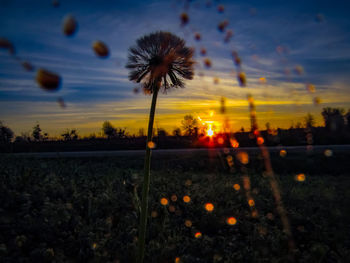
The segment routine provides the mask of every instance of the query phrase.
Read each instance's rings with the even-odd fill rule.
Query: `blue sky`
[[[77,128],[81,134],[100,132],[103,120],[110,120],[115,126],[126,127],[131,133],[146,127],[151,97],[131,92],[136,85],[128,80],[128,72],[125,68],[128,49],[141,36],[159,30],[169,31],[185,39],[188,46],[196,48],[196,77],[186,83],[186,88],[160,95],[157,107],[156,124],[169,130],[181,125],[184,114],[192,114],[209,121],[213,118],[219,123],[224,117],[217,114],[213,117],[208,113],[218,111],[221,95],[227,98],[227,115],[234,131],[242,126],[249,127],[247,94],[251,93],[256,101],[259,124],[263,127],[267,121],[274,126],[288,127],[299,121],[310,111],[321,125],[321,109],[328,106],[350,108],[350,91],[348,85],[350,78],[350,21],[348,17],[349,1],[213,1],[210,7],[205,6],[207,1],[192,0],[186,5],[184,1],[60,1],[60,7],[54,7],[51,1],[20,1],[0,0],[0,36],[9,40],[15,45],[17,60],[4,49],[0,49],[0,119],[17,133],[30,130],[38,121],[44,130],[53,135],[58,135],[67,128]],[[52,93],[42,90],[35,81],[36,72],[26,72],[19,61],[28,61],[37,68],[43,68],[59,74],[62,78],[61,89]],[[248,87],[240,87],[236,77],[237,72],[231,56],[233,50],[237,51],[242,61],[242,69],[247,75]],[[79,24],[77,33],[70,38],[62,34],[62,21],[67,14],[73,15]],[[99,39],[108,45],[112,55],[105,59],[97,58],[92,49],[92,43]],[[229,22],[228,29],[233,30],[234,35],[228,44],[223,41],[225,34],[217,31],[217,25],[225,19]],[[201,47],[207,48],[207,56],[214,65],[208,70],[203,67],[203,57],[198,52]],[[186,12],[190,19],[189,24],[181,26],[179,17],[182,12]],[[309,82],[316,86],[316,93],[307,92],[306,86]],[[57,102],[58,97],[63,97],[67,107],[62,109]],[[301,75],[296,74],[294,70],[299,65],[305,72]],[[201,33],[201,41],[193,40],[195,32]],[[226,8],[222,14],[217,11],[218,4]],[[321,98],[321,104],[315,105],[313,101],[315,97]],[[221,81],[217,84],[212,83],[215,76]],[[261,77],[267,79],[265,84],[258,82]],[[282,52],[276,52],[279,46]]]

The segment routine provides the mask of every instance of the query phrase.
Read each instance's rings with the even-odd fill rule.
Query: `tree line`
[[[17,143],[24,142],[31,142],[60,141],[75,141],[83,139],[91,140],[104,138],[109,140],[141,137],[145,137],[144,129],[140,128],[136,134],[130,134],[125,127],[116,127],[109,121],[105,121],[103,122],[100,134],[94,134],[94,133],[84,137],[80,136],[77,129],[67,129],[57,138],[50,138],[48,133],[42,131],[39,123],[36,123],[33,127],[31,132],[22,133],[21,135],[15,136],[15,133],[10,128],[0,121],[0,143],[5,144],[13,142]],[[189,114],[184,116],[184,118],[181,123],[181,128],[177,127],[170,134],[163,128],[154,129],[154,135],[161,137],[171,136],[178,137],[184,136],[198,138],[206,135],[208,127],[205,123],[204,126],[198,119]],[[323,128],[327,131],[334,133],[345,131],[350,131],[350,108],[347,112],[342,108],[335,108],[327,107],[322,110],[321,114],[323,118],[324,122]],[[312,114],[307,114],[304,118],[304,123],[299,122],[289,128],[289,130],[307,128],[314,128],[316,123],[315,118]],[[266,123],[266,131],[270,133],[271,129],[269,123]],[[242,127],[239,132],[241,133],[245,132],[244,128]]]

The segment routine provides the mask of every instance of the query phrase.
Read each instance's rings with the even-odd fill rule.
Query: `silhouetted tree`
[[[116,136],[116,130],[111,123],[112,122],[106,121],[102,124],[102,130],[104,135],[107,136],[108,139],[110,139]]]
[[[315,123],[315,119],[313,115],[309,113],[304,117],[305,128],[306,126],[306,128],[310,128],[314,127],[316,122]]]
[[[145,135],[144,129],[142,128],[141,127],[138,131],[138,136],[140,137],[144,137]]]
[[[10,143],[12,139],[14,136],[14,134],[12,130],[8,127],[3,125],[3,124],[0,120],[0,143]]]
[[[65,141],[77,140],[78,138],[78,134],[76,129],[73,129],[71,130],[68,129],[62,134],[61,135]]]
[[[348,129],[350,129],[350,108],[345,116],[345,121],[346,119]]]
[[[41,129],[39,124],[36,124],[33,128],[32,133],[32,137],[33,137],[35,141],[40,141],[42,138],[43,137],[41,133],[42,131],[42,129]]]
[[[175,128],[173,131],[173,136],[181,136],[181,129],[179,128]]]
[[[185,134],[191,136],[195,133],[195,131],[196,127],[198,132],[198,122],[196,118],[195,118],[191,115],[185,115],[184,118],[184,120],[182,120],[182,129],[184,130]]]
[[[162,32],[160,31],[137,39],[137,45],[130,48],[129,51],[128,62],[126,66],[130,70],[129,79],[134,82],[141,83],[145,94],[153,94],[151,107],[150,111],[146,149],[145,166],[144,168],[145,172],[142,195],[141,217],[138,242],[139,248],[137,260],[139,263],[143,261],[147,219],[148,201],[148,196],[150,180],[150,164],[151,148],[149,146],[152,139],[153,124],[158,92],[162,87],[164,91],[171,88],[184,87],[184,80],[193,78],[194,72],[193,68],[194,62],[192,59],[193,55],[193,50],[185,46],[184,40],[168,32]]]
[[[323,108],[322,115],[324,119],[325,125],[326,128],[331,131],[339,131],[343,129],[345,125],[345,122],[343,114],[344,114],[344,109],[340,108],[336,108],[326,107],[328,108]]]

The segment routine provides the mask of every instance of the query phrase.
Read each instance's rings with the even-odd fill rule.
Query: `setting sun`
[[[213,126],[209,125],[209,129],[207,131],[207,136],[212,137],[214,134],[214,130],[213,132],[212,127]]]

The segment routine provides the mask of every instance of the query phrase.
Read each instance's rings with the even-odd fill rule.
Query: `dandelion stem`
[[[152,141],[153,127],[155,111],[158,92],[159,90],[159,82],[157,87],[155,88],[153,94],[152,101],[149,118],[148,131],[146,146],[146,150],[144,168],[144,177],[142,193],[141,214],[139,226],[138,249],[137,259],[137,263],[141,263],[143,262],[145,247],[146,228],[147,224],[148,206],[148,201],[150,181],[150,176],[151,154],[151,149],[148,145],[149,142]]]

